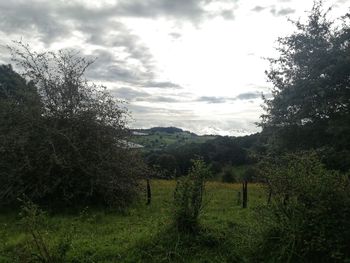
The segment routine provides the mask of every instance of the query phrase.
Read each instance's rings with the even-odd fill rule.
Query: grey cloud
[[[123,24],[115,21],[107,25],[95,24],[84,24],[80,25],[80,29],[88,38],[86,40],[92,44],[117,49],[126,55],[126,60],[134,60],[138,62],[140,68],[144,68],[144,71],[152,72],[154,69],[154,64],[153,57],[151,53],[147,47],[142,43],[138,36],[131,33],[127,27]],[[109,56],[116,56],[110,52],[109,52]]]
[[[121,1],[116,10],[120,15],[130,16],[145,17],[164,17],[173,18],[177,20],[180,18],[182,19],[186,19],[195,23],[200,21],[206,17],[221,16],[227,19],[233,19],[233,10],[225,9],[227,10],[215,11],[211,12],[206,10],[206,5],[213,3],[221,3],[232,4],[238,1],[236,0],[168,0],[140,0],[136,1],[124,0]]]
[[[231,20],[235,18],[233,10],[229,9],[221,11],[221,15],[224,19]]]
[[[202,102],[204,102],[212,104],[216,104],[232,102],[236,100],[251,100],[259,98],[262,96],[262,93],[257,91],[253,92],[250,92],[242,93],[238,95],[235,97],[223,97],[207,96],[203,96],[196,99],[195,101]]]
[[[137,80],[139,77],[139,73],[137,69],[134,71],[131,69],[127,69],[119,65],[104,65],[104,66],[100,68],[94,67],[95,68],[90,68],[87,72],[87,77],[93,79],[93,80],[106,81],[114,82],[116,81],[120,82],[137,84]]]
[[[95,62],[92,64],[87,72],[87,77],[93,79],[93,80],[122,82],[137,85],[145,79],[151,79],[154,77],[152,73],[146,71],[142,71],[139,67],[129,64],[128,61],[116,58],[113,52],[101,49],[93,51],[95,52],[89,57],[96,58]]]
[[[119,5],[118,11],[121,15],[132,16],[144,17],[167,16],[181,18],[195,19],[200,19],[205,12],[203,8],[205,1],[199,0],[175,0],[177,1],[169,0],[149,0],[135,1],[123,0]]]
[[[262,6],[258,5],[251,9],[251,10],[255,12],[260,12],[265,10],[268,8],[270,9],[270,13],[274,15],[275,16],[281,16],[290,14],[295,13],[296,10],[288,7],[284,8],[279,8],[278,10],[275,5],[267,6]],[[288,0],[279,0],[279,2],[288,2]]]
[[[181,100],[173,98],[174,97],[162,96],[152,96],[146,99],[148,100],[146,101],[151,102],[156,102],[156,103],[160,102],[167,103],[174,103],[181,102]]]
[[[242,93],[236,96],[235,99],[240,100],[249,100],[254,99],[261,98],[262,94],[261,92],[245,92],[247,93]]]
[[[45,2],[29,1],[14,1],[0,2],[0,30],[8,35],[15,34],[20,35],[24,35],[28,34],[28,38],[35,38],[38,36],[43,43],[49,45],[62,37],[70,37],[73,31],[77,30],[86,36],[86,42],[106,48],[111,48],[118,50],[126,56],[122,61],[117,59],[117,55],[110,52],[105,52],[97,51],[94,55],[99,58],[92,66],[88,73],[89,77],[95,80],[116,81],[120,81],[143,86],[148,86],[152,85],[161,88],[174,88],[179,86],[173,83],[155,81],[155,69],[153,57],[149,50],[140,40],[137,36],[133,34],[121,23],[113,19],[121,13],[127,13],[128,7],[131,15],[133,6],[130,6],[130,1],[117,2],[113,5],[93,9],[76,2],[65,3],[60,1]],[[181,5],[166,1],[148,1],[150,6],[144,8],[148,10],[156,5],[160,9],[163,5],[164,13],[168,9],[176,8],[174,12],[181,12]],[[140,6],[148,2],[135,1],[131,4]],[[191,2],[193,6],[195,1],[188,1],[187,7]],[[165,2],[160,6],[158,6],[158,2]]]
[[[122,0],[116,1],[112,4],[106,4],[102,7],[89,7],[80,2],[70,1],[40,1],[28,0],[24,1],[16,0],[10,1],[0,1],[0,30],[11,34],[16,33],[23,34],[27,32],[32,33],[36,29],[44,43],[51,43],[58,38],[69,36],[74,29],[93,28],[99,27],[101,31],[105,31],[102,27],[108,28],[116,18],[125,17],[149,18],[162,17],[166,17],[172,19],[185,19],[189,21],[196,22],[200,21],[207,13],[205,6],[215,0],[133,0]],[[229,16],[229,9],[218,15]],[[216,0],[220,2],[225,2],[225,0]]]
[[[147,46],[142,43],[138,36],[130,32],[128,28],[117,19],[121,17],[141,17],[145,18],[166,17],[172,19],[182,19],[188,21],[197,22],[203,18],[207,13],[204,7],[214,0],[124,0],[115,1],[114,3],[92,8],[82,2],[68,1],[55,1],[14,0],[10,1],[0,1],[0,30],[14,39],[23,36],[29,39],[38,39],[47,46],[63,38],[70,38],[75,31],[84,35],[87,42],[105,49],[114,50],[115,54],[110,51],[107,58],[106,53],[94,52],[98,59],[89,72],[89,77],[95,80],[119,81],[143,87],[170,88],[181,88],[178,84],[166,81],[156,80],[156,69],[153,56]],[[229,9],[220,14],[229,17]],[[122,60],[118,59],[118,53],[124,55]],[[173,38],[180,35],[173,34]],[[217,0],[221,2],[227,0]]]
[[[266,9],[268,7],[256,6],[251,10],[255,12],[260,12]]]
[[[294,13],[295,13],[296,10],[291,8],[282,8],[277,10],[275,7],[272,7],[270,10],[271,14],[273,14],[275,16],[281,16],[288,15]]]
[[[226,98],[222,97],[208,96],[201,96],[203,97],[199,97],[196,101],[200,102],[213,103],[213,104],[224,103],[226,102]]]
[[[282,8],[284,9],[280,9],[277,14],[277,15],[281,15],[281,16],[290,14],[295,13],[296,10],[291,8]]]
[[[181,100],[172,96],[157,95],[153,95],[149,93],[144,91],[126,87],[122,87],[124,88],[119,88],[112,90],[112,93],[115,97],[125,99],[131,102],[136,102],[134,101],[142,102],[140,101],[149,102],[153,102],[157,103],[161,102],[166,103],[174,103],[181,102]]]
[[[178,84],[167,81],[156,81],[154,61],[152,54],[149,50],[141,41],[138,36],[131,33],[125,25],[116,21],[114,21],[108,25],[92,24],[94,25],[86,24],[81,25],[82,31],[89,36],[88,41],[95,45],[99,45],[116,49],[123,53],[127,57],[122,60],[118,58],[118,51],[116,54],[111,51],[103,49],[95,50],[93,56],[97,57],[96,64],[91,68],[95,71],[93,78],[101,80],[116,81],[120,81],[142,87],[169,88],[182,88]]]
[[[52,5],[44,2],[32,1],[0,1],[0,30],[5,33],[9,34],[18,33],[27,36],[35,36],[45,43],[51,43],[57,40],[61,36],[68,35],[71,29],[69,25],[63,23],[64,19],[59,19]]]
[[[110,51],[103,49],[99,49],[94,51],[90,57],[96,59],[87,72],[87,77],[95,80],[117,82],[122,82],[137,87],[151,88],[174,89],[181,89],[182,87],[175,83],[168,81],[161,81],[155,80],[155,75],[153,71],[153,66],[151,62],[145,58],[143,59],[139,59],[141,66],[137,65],[136,66],[126,60],[118,59],[114,53]]]
[[[141,86],[149,88],[168,88],[181,89],[183,88],[179,85],[175,83],[166,81],[165,82],[159,81],[148,81],[148,82],[141,84]]]
[[[164,121],[168,121],[169,123],[169,117],[180,118],[178,119],[193,117],[193,111],[189,110],[179,110],[160,107],[144,106],[132,104],[131,103],[128,107],[131,111],[131,112],[135,114],[136,118],[141,115],[143,120],[152,121],[158,120],[162,119]]]
[[[128,100],[133,100],[141,98],[147,98],[151,96],[149,93],[130,88],[124,87],[123,88],[113,89],[111,93],[118,98],[122,98]]]
[[[174,32],[172,32],[168,34],[172,37],[172,38],[177,39],[181,37],[182,35],[180,33]]]

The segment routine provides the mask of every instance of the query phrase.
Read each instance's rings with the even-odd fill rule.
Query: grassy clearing
[[[101,209],[86,209],[81,213],[73,215],[61,214],[48,216],[47,231],[44,231],[44,237],[49,246],[53,246],[61,238],[70,233],[72,237],[72,243],[67,255],[66,262],[199,262],[249,261],[259,240],[259,229],[254,208],[266,201],[266,196],[259,185],[249,185],[249,209],[243,209],[237,206],[237,192],[241,190],[239,184],[228,184],[213,182],[207,183],[203,214],[200,219],[202,228],[197,235],[180,235],[171,228],[171,215],[173,191],[175,186],[175,181],[155,180],[152,183],[152,204],[148,207],[142,203],[136,204],[123,214],[110,213]],[[21,227],[18,212],[14,211],[0,214],[0,262],[25,262],[24,247],[27,239]]]

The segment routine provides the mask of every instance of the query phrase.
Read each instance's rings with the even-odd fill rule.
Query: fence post
[[[149,178],[146,179],[147,185],[147,205],[150,205],[151,203],[151,195],[152,197],[151,190],[150,182]]]

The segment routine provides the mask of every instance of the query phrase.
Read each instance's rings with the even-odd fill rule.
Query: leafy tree
[[[3,183],[0,187],[0,202],[9,204],[15,202],[17,196],[24,194],[34,201],[59,205],[82,205],[88,203],[101,203],[117,207],[126,206],[137,194],[137,178],[140,174],[142,167],[142,163],[136,155],[124,144],[129,132],[126,126],[127,111],[109,94],[105,87],[98,86],[87,81],[84,77],[84,72],[92,62],[80,57],[78,53],[71,51],[60,51],[56,53],[40,53],[32,52],[26,44],[18,43],[17,47],[11,48],[14,60],[23,71],[23,76],[30,80],[30,85],[39,99],[40,113],[30,135],[29,144],[21,148],[20,154],[16,152],[13,158],[9,156],[8,161],[16,161],[20,158],[20,169],[13,169],[8,165],[2,169],[0,176]],[[20,126],[14,126],[2,132],[1,136],[6,136],[10,133],[18,132]],[[6,152],[11,152],[14,147],[10,145],[6,145],[1,149]],[[25,87],[18,90],[26,89],[25,82],[22,77],[18,83]],[[11,122],[17,118],[9,116]],[[17,96],[15,103],[21,102]],[[23,140],[24,136],[19,136],[19,141]]]
[[[275,59],[270,59],[271,66],[267,73],[269,80],[273,83],[272,100],[265,99],[265,105],[266,114],[262,115],[261,125],[266,133],[270,133],[277,148],[285,148],[294,150],[306,148],[316,148],[324,146],[332,146],[337,151],[350,150],[350,59],[349,55],[350,49],[349,37],[350,33],[349,14],[339,19],[340,25],[336,27],[335,23],[327,18],[328,12],[323,11],[322,2],[315,2],[307,21],[303,23],[299,21],[295,22],[296,31],[289,36],[278,39],[279,46],[277,50],[280,56]]]

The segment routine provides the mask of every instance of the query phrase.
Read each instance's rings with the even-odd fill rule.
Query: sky
[[[130,128],[147,128],[157,126],[174,126],[200,134],[214,134],[240,136],[260,132],[256,124],[263,111],[261,94],[269,96],[271,87],[264,72],[269,69],[268,57],[276,57],[277,38],[286,36],[294,31],[294,27],[288,20],[305,19],[313,4],[313,0],[98,0],[0,0],[0,63],[10,63],[10,57],[6,45],[19,40],[29,44],[34,51],[55,51],[61,49],[75,49],[83,56],[96,59],[86,73],[87,79],[99,84],[105,85],[116,98],[126,101],[132,117],[129,121]],[[333,7],[330,16],[335,18],[349,11],[350,0],[325,1],[325,7]]]

